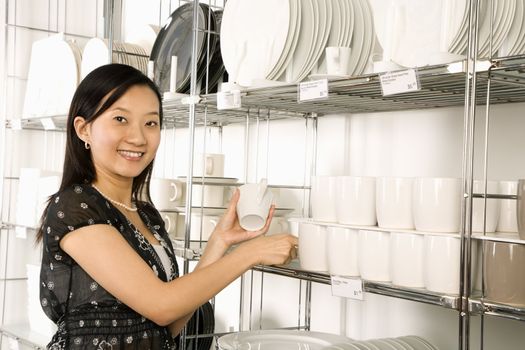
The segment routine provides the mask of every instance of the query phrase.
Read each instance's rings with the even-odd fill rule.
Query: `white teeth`
[[[129,157],[133,157],[137,158],[142,156],[143,154],[142,152],[138,152],[124,151],[120,151],[118,152],[124,156]]]

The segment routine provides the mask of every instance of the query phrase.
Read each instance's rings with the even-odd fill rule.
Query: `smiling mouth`
[[[118,153],[127,158],[139,158],[143,156],[144,154],[144,152],[135,152],[131,151],[119,150]]]

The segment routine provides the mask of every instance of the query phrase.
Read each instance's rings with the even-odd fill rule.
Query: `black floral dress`
[[[48,345],[49,349],[176,349],[176,343],[167,328],[158,325],[135,312],[97,284],[77,263],[60,248],[60,241],[67,233],[88,225],[105,224],[115,227],[133,248],[151,267],[160,279],[167,282],[179,276],[173,248],[162,219],[158,212],[151,204],[139,203],[139,213],[144,222],[164,248],[171,260],[171,272],[168,276],[162,263],[154,248],[127,218],[90,185],[76,185],[62,191],[51,198],[43,223],[44,232],[42,265],[40,279],[40,299],[43,309],[49,318],[58,325],[58,329],[52,340]]]

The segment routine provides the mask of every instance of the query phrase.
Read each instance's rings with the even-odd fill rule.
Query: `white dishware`
[[[500,211],[496,232],[518,232],[517,221],[517,200],[509,199],[500,199]],[[506,195],[517,195],[518,189],[518,181],[499,181],[499,194]]]
[[[425,288],[431,291],[448,294],[455,295],[459,294],[460,276],[460,238],[457,236],[452,236],[444,235],[425,235],[424,241],[425,245],[424,260],[424,272]]]
[[[483,232],[485,220],[485,198],[473,198],[472,215],[472,232]],[[499,206],[499,200],[494,198],[486,198],[486,221],[485,232],[495,232],[500,211]],[[474,180],[473,185],[473,193],[482,194],[485,192],[485,186],[483,180]],[[487,194],[498,194],[498,182],[487,180]]]
[[[221,218],[219,216],[204,214],[196,211],[192,212],[191,219],[190,236],[190,240],[195,241],[207,241]],[[185,235],[185,225],[186,215],[183,213],[179,213],[177,217],[176,232],[175,238],[180,239],[184,239]]]
[[[245,184],[240,187],[240,197],[237,206],[237,213],[241,227],[249,231],[256,231],[262,229],[266,223],[270,207],[272,203],[273,199],[272,193],[268,187],[266,179],[262,179],[258,184]]]
[[[413,229],[414,225],[412,211],[412,195],[413,179],[400,177],[380,177],[376,179],[376,210],[378,226],[383,228],[402,229]]]
[[[435,232],[451,232],[456,233],[460,232],[461,214],[462,184],[460,178],[417,178],[414,182],[412,203],[414,223],[416,230],[420,231]]]
[[[405,68],[392,61],[388,60],[382,60],[378,61],[373,61],[372,64],[373,73],[382,73],[395,71],[405,69]]]
[[[358,262],[359,271],[362,278],[366,280],[385,282],[391,281],[390,270],[390,233],[388,232],[368,230],[359,230],[359,239]]]
[[[310,197],[313,219],[318,221],[333,222],[337,222],[337,212],[336,208],[337,194],[337,177],[333,176],[312,176],[311,183],[311,199]]]
[[[349,67],[348,67],[351,50],[349,47],[325,47],[326,66],[327,74],[332,75],[348,75],[349,71]]]
[[[204,154],[197,154],[194,161],[194,168],[193,175],[197,177],[201,176],[208,177],[224,177],[224,164],[225,158],[224,154],[210,153]]]
[[[218,338],[217,343],[218,349],[223,350],[253,349],[262,350],[295,350],[299,349],[320,350],[332,345],[350,343],[352,339],[339,335],[312,331],[282,330],[258,330],[254,331],[250,331],[227,334]]]
[[[172,210],[179,206],[183,204],[184,200],[184,183],[179,180],[174,179],[156,178],[152,178],[150,182],[150,195],[153,203],[158,210]]]
[[[192,189],[193,187],[192,198],[192,206],[216,207],[221,207],[224,203],[224,186],[204,185],[194,183]]]
[[[348,276],[359,276],[358,261],[358,255],[359,235],[357,230],[341,227],[328,227],[327,232],[327,244],[328,270],[331,275]]]
[[[288,233],[290,226],[287,219],[283,217],[276,217],[274,216],[271,223],[270,224],[267,234],[268,235],[283,233]]]
[[[424,288],[424,236],[420,234],[412,233],[391,232],[390,241],[390,255],[391,277],[393,285],[416,288]]]
[[[337,178],[336,210],[337,222],[342,224],[359,225],[367,225],[372,226],[376,225],[376,196],[375,198],[376,185],[374,177],[345,176],[341,176]]]
[[[327,235],[326,228],[323,226],[309,223],[299,223],[298,246],[298,254],[301,268],[310,271],[319,271],[324,272],[328,271],[328,261],[326,245],[327,245]]]
[[[178,213],[174,212],[160,212],[160,214],[164,222],[166,231],[170,236],[175,237],[177,236]]]

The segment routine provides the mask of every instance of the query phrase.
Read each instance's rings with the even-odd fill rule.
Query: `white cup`
[[[517,221],[517,201],[510,199],[500,199],[500,213],[496,231],[500,232],[518,232]],[[508,195],[517,195],[518,187],[518,181],[499,181],[499,194]]]
[[[348,276],[359,276],[358,261],[358,252],[359,236],[357,230],[340,227],[329,227],[327,230],[327,244],[328,270],[331,275]]]
[[[198,179],[193,181],[192,204],[193,206],[216,207],[220,207],[224,205],[224,187],[222,186],[204,185],[198,184]]]
[[[178,213],[174,212],[160,212],[160,213],[165,224],[165,229],[168,234],[172,237],[177,237],[177,235]]]
[[[184,183],[178,180],[172,179],[156,178],[152,178],[150,182],[150,195],[154,205],[159,211],[166,210],[173,210],[178,206],[183,205],[184,201]]]
[[[326,228],[323,226],[307,223],[299,223],[298,245],[298,249],[300,265],[302,269],[312,271],[319,271],[324,272],[328,271],[328,262],[326,250],[327,238]]]
[[[500,211],[499,206],[499,200],[494,198],[486,198],[486,228],[485,232],[495,232]],[[472,217],[472,232],[483,232],[484,216],[484,198],[473,198]],[[487,194],[498,194],[498,181],[488,181],[487,182]],[[484,193],[484,185],[482,180],[474,180],[473,185],[473,193]]]
[[[191,221],[190,236],[190,240],[195,241],[207,241],[215,228],[220,219],[220,217],[209,215],[203,215],[199,212],[192,212]],[[178,215],[178,219],[176,227],[176,237],[180,239],[184,239],[185,235],[185,214],[182,213]]]
[[[311,201],[312,215],[313,219],[318,221],[333,222],[337,221],[336,201],[337,195],[337,177],[333,176],[312,176],[311,187]]]
[[[287,219],[283,217],[276,217],[274,216],[271,223],[270,224],[267,235],[269,235],[288,232],[290,227]]]
[[[194,160],[194,176],[217,177],[224,177],[224,162],[225,158],[224,154],[210,153],[201,154],[197,154]]]
[[[424,272],[425,288],[431,291],[455,295],[459,293],[460,263],[460,241],[459,237],[442,235],[425,235],[424,240],[425,247],[424,252]]]
[[[336,207],[337,221],[342,224],[375,226],[377,221],[376,219],[375,186],[375,178],[370,177],[342,176],[337,178],[338,184],[336,199],[337,209]]]
[[[237,206],[237,213],[241,227],[249,231],[257,231],[264,227],[266,222],[273,198],[272,193],[268,187],[266,179],[262,179],[258,184],[247,184],[240,186],[240,197]]]
[[[424,288],[424,235],[413,233],[407,233],[391,232],[390,241],[390,262],[392,283],[395,285],[414,288]]]
[[[461,179],[455,178],[417,178],[414,182],[412,203],[414,223],[416,230],[420,231],[435,232],[452,232],[456,233],[460,231],[461,217],[461,200],[462,196],[461,187]]]
[[[402,229],[414,229],[412,210],[412,196],[413,178],[393,177],[380,177],[376,179],[376,210],[378,226],[383,228]]]
[[[390,264],[390,233],[388,232],[367,230],[359,230],[358,266],[361,277],[366,280],[388,282],[391,280],[389,262]]]
[[[327,74],[332,75],[349,75],[349,65],[351,50],[349,47],[326,47],[325,51],[326,59],[327,70]]]

